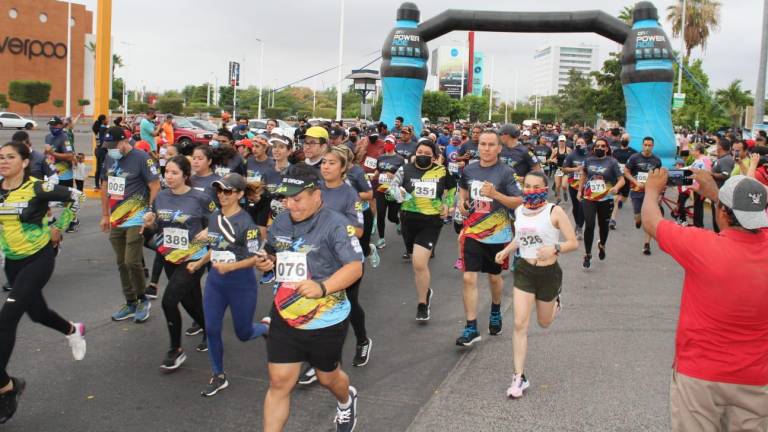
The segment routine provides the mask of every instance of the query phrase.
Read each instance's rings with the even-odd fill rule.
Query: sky
[[[123,57],[126,67],[117,70],[117,75],[125,78],[130,90],[142,86],[151,91],[179,89],[188,84],[200,84],[217,79],[220,86],[227,78],[228,61],[239,61],[241,65],[241,86],[258,85],[262,78],[265,87],[278,87],[338,65],[341,0],[131,0],[114,0],[113,5],[113,51]],[[743,87],[755,91],[760,44],[763,0],[721,0],[721,27],[711,35],[704,52],[698,48],[693,51],[692,58],[702,58],[713,89],[725,87],[734,79],[742,79]],[[617,51],[617,44],[594,34],[537,34],[476,32],[475,49],[486,55],[486,81],[508,101],[514,97],[516,75],[518,100],[532,93],[532,62],[535,48],[549,44],[587,43],[599,45],[600,65],[611,51]],[[385,38],[394,25],[396,11],[402,0],[345,0],[342,73],[359,68],[379,56]],[[423,21],[447,9],[467,9],[513,11],[566,11],[599,9],[616,16],[622,7],[633,3],[611,0],[587,0],[577,3],[570,0],[541,0],[537,2],[514,0],[487,0],[470,2],[455,0],[416,0]],[[322,88],[337,85],[339,72],[335,70],[296,85]],[[467,39],[467,31],[450,33],[429,43],[430,51],[438,46],[460,44]],[[671,27],[664,19],[667,7],[676,0],[655,0],[663,26],[671,39]],[[260,45],[257,39],[262,39],[264,46],[263,79],[260,75]],[[95,11],[97,0],[74,0]],[[672,39],[673,49],[680,49],[680,39]],[[490,57],[494,58],[493,78],[491,82]],[[378,70],[379,60],[368,67]]]

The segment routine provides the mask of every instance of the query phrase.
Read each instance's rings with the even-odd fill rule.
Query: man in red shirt
[[[642,211],[643,226],[647,233],[656,239],[661,249],[674,258],[685,270],[670,392],[672,431],[768,431],[768,270],[768,216],[766,212],[768,189],[754,179],[739,175],[729,178],[719,191],[711,173],[698,170],[694,176],[698,183],[698,193],[711,200],[716,209],[716,219],[722,229],[719,234],[699,228],[679,226],[672,221],[663,219],[657,202],[667,184],[667,171],[663,169],[653,171],[647,180]]]

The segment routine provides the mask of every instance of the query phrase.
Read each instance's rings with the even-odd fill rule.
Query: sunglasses
[[[226,196],[229,196],[238,191],[233,190],[226,190],[217,188],[216,191],[217,194],[222,194]]]

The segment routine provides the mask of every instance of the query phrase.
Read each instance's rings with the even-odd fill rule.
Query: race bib
[[[470,198],[474,200],[479,201],[491,202],[493,199],[486,197],[481,194],[482,187],[485,182],[479,181],[472,181],[470,185]]]
[[[622,176],[623,175],[625,168],[625,164],[621,164],[621,163],[619,164],[620,170],[622,172]]]
[[[107,192],[111,197],[119,199],[123,198],[125,193],[126,179],[122,177],[113,176],[109,176],[107,184]]]
[[[364,166],[370,169],[376,169],[377,165],[377,161],[375,158],[371,157],[366,157],[364,161]]]
[[[433,182],[418,181],[414,183],[413,195],[418,198],[435,199],[437,194],[437,183]]]
[[[226,167],[218,167],[215,169],[215,173],[218,175],[222,177],[230,173],[231,172],[230,168]]]
[[[636,178],[638,183],[646,183],[648,178],[648,173],[646,172],[638,172]]]
[[[387,176],[390,175],[386,173],[382,173],[380,174],[379,175],[379,183],[389,185],[391,182],[391,178]]]
[[[235,254],[229,251],[211,251],[211,261],[214,263],[232,263],[236,262],[236,258]]]
[[[556,171],[555,176],[560,177],[562,177],[564,174],[562,170],[558,168]]]
[[[459,172],[459,167],[458,163],[453,162],[449,162],[448,165],[448,171],[453,174],[455,174]]]
[[[275,255],[277,259],[275,268],[276,282],[300,282],[308,279],[308,271],[306,255],[305,253],[295,252],[280,252]]]
[[[590,189],[593,194],[597,194],[604,193],[606,190],[606,185],[604,180],[600,179],[601,180],[593,180],[589,181],[589,185]]]
[[[282,213],[285,209],[283,204],[281,200],[279,200],[273,199],[270,204],[271,212],[275,215]]]
[[[538,159],[539,163],[543,164],[546,163],[547,159],[546,156],[538,156]]]
[[[580,180],[581,178],[581,171],[579,170],[580,171],[575,171],[573,174],[573,180]]]
[[[188,250],[189,246],[189,237],[188,230],[179,228],[163,228],[163,245],[168,248],[176,249],[181,250]]]
[[[519,247],[521,256],[525,258],[535,258],[537,250],[543,246],[545,246],[543,240],[536,230],[528,228],[530,229],[522,229],[518,230],[517,237],[518,247]]]

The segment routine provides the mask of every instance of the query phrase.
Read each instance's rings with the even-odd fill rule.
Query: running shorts
[[[630,198],[632,202],[633,210],[635,215],[639,215],[641,212],[643,201],[645,196],[645,192],[638,192],[632,191],[630,194]]]
[[[320,329],[305,330],[293,328],[286,323],[276,310],[272,307],[270,329],[267,341],[267,349],[268,363],[297,363],[306,362],[318,370],[324,372],[333,372],[340,365],[342,351],[348,328],[349,319],[332,326]]]
[[[463,254],[464,272],[480,272],[495,275],[500,274],[502,270],[508,268],[508,260],[505,260],[504,264],[500,265],[495,262],[495,255],[506,247],[507,243],[490,244],[480,242],[472,238],[466,237],[464,243]]]
[[[544,302],[550,302],[556,299],[561,292],[562,280],[562,271],[558,262],[547,266],[536,266],[521,258],[516,260],[514,272],[514,287],[526,292],[531,293],[535,295],[536,300]]]
[[[440,234],[443,225],[442,221],[438,215],[425,215],[413,212],[403,211],[401,214],[402,218],[401,222],[402,232],[407,252],[412,255],[414,244],[421,246],[428,250],[432,250],[436,244]]]

